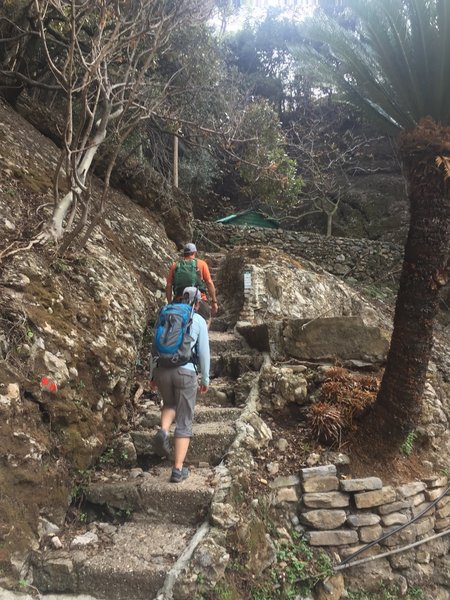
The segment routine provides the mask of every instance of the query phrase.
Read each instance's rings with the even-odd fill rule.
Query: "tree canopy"
[[[445,0],[390,0],[362,2],[358,0],[347,0],[347,5],[354,15],[357,26],[355,30],[343,26],[336,20],[321,13],[305,24],[304,31],[311,42],[307,51],[303,50],[298,56],[304,65],[308,63],[318,70],[318,75],[338,89],[350,102],[362,110],[381,127],[393,134],[402,129],[414,128],[423,117],[429,116],[437,122],[446,124],[450,123],[450,80],[448,73],[450,50],[450,4]]]

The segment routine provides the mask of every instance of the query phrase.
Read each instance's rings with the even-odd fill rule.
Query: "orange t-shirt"
[[[195,258],[197,261],[197,270],[199,273],[201,280],[206,283],[211,283],[212,280],[208,265],[205,261],[201,259]],[[178,261],[175,261],[171,266],[167,278],[167,284],[173,285],[174,274],[176,266]],[[205,292],[201,291],[203,301],[206,300],[207,296]],[[187,256],[186,258],[182,258],[179,260],[194,260]]]

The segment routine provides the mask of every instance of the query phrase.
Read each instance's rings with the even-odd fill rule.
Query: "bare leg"
[[[181,470],[187,453],[190,441],[190,437],[174,437],[174,467]]]
[[[175,418],[176,414],[175,410],[170,408],[165,408],[163,407],[161,414],[161,427],[164,431],[168,432]]]

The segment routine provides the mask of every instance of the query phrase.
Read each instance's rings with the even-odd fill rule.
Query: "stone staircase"
[[[196,532],[207,522],[214,491],[220,480],[216,470],[238,434],[235,425],[245,406],[245,399],[242,392],[237,392],[237,378],[248,369],[259,370],[262,358],[249,348],[242,338],[220,325],[221,331],[211,330],[210,337],[212,362],[210,387],[206,395],[199,395],[193,434],[186,461],[190,469],[190,477],[180,484],[169,484],[171,463],[153,454],[151,440],[159,425],[160,408],[154,401],[145,401],[135,429],[129,433],[136,450],[138,467],[128,468],[109,467],[95,472],[84,491],[83,513],[86,523],[74,522],[58,535],[58,544],[48,538],[46,544],[32,555],[33,585],[43,594],[62,594],[61,599],[67,594],[89,594],[95,598],[113,600],[147,600],[164,597],[160,591],[180,556],[196,543]]]

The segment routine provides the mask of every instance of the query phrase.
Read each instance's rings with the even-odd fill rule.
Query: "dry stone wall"
[[[322,235],[278,229],[267,229],[255,227],[244,227],[207,222],[194,221],[194,237],[201,251],[214,252],[240,245],[266,245],[280,249],[290,255],[308,259],[333,274],[351,281],[378,282],[385,284],[396,284],[400,271],[403,254],[402,247],[393,243],[361,239],[331,237],[327,238]]]
[[[384,485],[380,478],[370,476],[358,479],[346,479],[340,476],[334,463],[322,466],[303,468],[298,476],[280,477],[271,482],[275,504],[293,503],[296,507],[296,516],[311,545],[326,548],[332,551],[345,572],[346,587],[350,590],[363,589],[367,592],[379,590],[380,581],[389,579],[405,589],[423,583],[422,577],[430,584],[446,587],[450,586],[449,554],[450,500],[447,476],[436,475],[426,479],[397,486]],[[363,564],[375,563],[379,577],[370,577]],[[359,566],[346,567],[354,560],[360,562]]]

